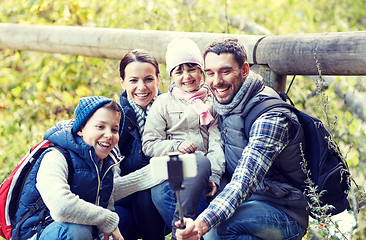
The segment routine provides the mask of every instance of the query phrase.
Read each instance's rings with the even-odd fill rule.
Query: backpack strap
[[[287,93],[281,92],[278,93],[282,100],[286,102],[289,101],[292,106],[295,107],[295,106],[292,100],[288,97]]]
[[[21,227],[26,220],[30,217],[36,212],[40,210],[47,209],[47,208],[41,197],[37,199],[37,200],[32,206],[28,212],[23,216],[17,224],[17,230],[14,237],[15,240],[20,239],[20,231]],[[41,223],[44,219],[40,219]],[[37,230],[40,231],[41,231],[41,229]]]
[[[36,239],[38,240],[42,231],[47,225],[54,221],[52,218],[47,218],[47,214],[48,210],[47,206],[46,206],[41,198],[39,199],[41,199],[44,206],[43,207],[39,216],[40,223],[40,227],[38,231],[37,232]],[[57,145],[53,145],[52,148],[54,148],[61,152],[65,158],[67,162],[68,168],[68,182],[69,184],[72,180],[73,174],[69,174],[74,172],[74,170],[73,166],[71,162],[71,158],[70,154],[68,150]]]
[[[281,93],[280,95],[283,100],[276,98],[269,98],[262,101],[250,109],[245,119],[244,133],[248,140],[249,138],[249,133],[252,126],[256,119],[266,112],[272,109],[282,107],[287,108],[292,111],[297,112],[297,109],[293,106],[293,102],[291,100],[285,93]],[[292,104],[286,103],[284,99],[288,99],[291,103]]]
[[[36,212],[40,210],[41,211],[39,217],[40,223],[39,221],[39,226],[41,226],[38,230],[36,235],[36,239],[39,239],[40,234],[43,229],[50,223],[53,221],[52,218],[48,219],[46,219],[48,209],[44,202],[42,198],[40,197],[32,207],[29,212],[22,217],[17,225],[18,225],[16,233],[15,239],[19,239],[20,237],[20,231],[21,227],[26,220]],[[62,153],[65,158],[67,162],[69,171],[68,178],[68,183],[72,182],[72,177],[74,175],[69,173],[74,169],[72,164],[71,162],[71,158],[70,154],[68,150],[57,145],[51,144],[49,147],[57,150]]]
[[[54,148],[58,150],[58,151],[62,153],[65,158],[67,162],[69,174],[68,175],[68,182],[69,184],[72,180],[72,177],[74,175],[69,173],[74,171],[74,168],[71,162],[71,157],[69,151],[67,149],[63,148],[62,147],[57,145],[53,145],[52,148]]]
[[[256,119],[266,112],[272,109],[277,108],[286,108],[293,112],[298,116],[299,112],[299,110],[295,108],[292,101],[285,93],[281,92],[280,93],[281,99],[271,97],[264,100],[259,103],[250,109],[245,120],[244,133],[248,140],[249,140],[249,133],[252,126]],[[290,181],[293,181],[287,177],[280,168],[276,168],[279,173],[283,176]],[[290,119],[290,117],[287,113],[283,113],[286,117],[286,118]],[[302,188],[299,184],[298,186],[294,186],[297,188],[301,190],[302,190]],[[286,99],[290,101],[291,104],[287,103]]]

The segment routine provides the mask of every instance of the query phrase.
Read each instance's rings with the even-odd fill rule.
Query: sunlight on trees
[[[307,33],[357,31],[366,30],[366,2],[362,0],[311,0],[307,1],[291,0],[268,1],[262,0],[252,1],[226,0],[159,0],[155,1],[145,0],[126,1],[74,0],[67,1],[55,0],[35,0],[31,1],[13,0],[0,3],[0,23],[13,23],[49,25],[61,25],[171,31],[206,32],[240,34],[265,34],[269,32],[274,35]],[[79,98],[86,95],[103,95],[117,99],[122,90],[119,81],[119,62],[115,60],[91,58],[87,57],[1,49],[0,64],[0,179],[4,179],[10,173],[17,161],[29,148],[40,140],[47,129],[62,119],[72,118],[74,109]],[[334,124],[333,133],[346,157],[358,184],[364,188],[366,172],[366,131],[365,125],[335,93],[337,83],[332,83],[325,92],[328,97],[328,111]],[[322,108],[319,104],[317,88],[312,80],[298,76],[290,92],[290,97],[296,102],[296,106],[323,120],[322,115]],[[341,91],[346,91],[351,87],[366,96],[366,82],[364,77],[353,78],[337,77],[337,81],[348,81]],[[366,230],[365,222],[366,214],[364,210],[359,214],[358,227],[354,232],[353,239],[364,239]],[[165,72],[165,65],[161,63],[163,81],[162,92],[169,84],[169,78]],[[235,17],[238,21],[238,26],[229,21]]]

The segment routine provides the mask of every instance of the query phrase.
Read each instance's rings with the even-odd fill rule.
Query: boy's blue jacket
[[[71,191],[82,199],[86,201],[106,208],[113,189],[113,174],[112,167],[115,163],[109,155],[105,160],[101,171],[98,166],[97,157],[93,147],[84,143],[82,139],[71,132],[73,120],[67,120],[59,123],[47,131],[44,138],[65,149],[69,152],[71,159],[71,165],[69,162],[69,175],[68,179]],[[31,171],[28,179],[26,183],[19,202],[19,207],[16,214],[16,223],[19,223],[20,219],[24,216],[40,196],[40,194],[36,188],[36,176],[42,160],[44,156],[47,152],[52,151],[52,148],[45,151],[40,157]],[[31,216],[27,216],[27,218],[20,228],[20,233],[21,239],[26,239],[34,235],[39,223],[39,211]],[[19,227],[18,225],[12,230],[13,237]],[[49,210],[46,216],[50,219]]]

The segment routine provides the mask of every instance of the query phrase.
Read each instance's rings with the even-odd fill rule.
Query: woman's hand
[[[191,142],[186,140],[187,141],[183,141],[180,145],[179,144],[178,151],[183,154],[188,153],[194,153],[196,151],[197,147]]]
[[[120,232],[118,227],[116,227],[116,228],[112,233],[106,234],[105,232],[104,236],[104,240],[109,240],[109,237],[112,236],[113,240],[124,240],[124,239]]]

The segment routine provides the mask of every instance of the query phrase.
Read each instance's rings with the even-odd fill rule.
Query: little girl
[[[203,203],[202,207],[206,207],[205,196],[204,192],[211,188],[206,196],[211,197],[215,194],[219,186],[221,176],[224,170],[224,156],[220,134],[217,125],[217,118],[212,106],[212,98],[208,89],[202,80],[203,76],[203,60],[198,46],[191,39],[174,39],[167,47],[166,59],[167,71],[170,75],[172,82],[167,93],[158,96],[151,108],[145,124],[143,139],[143,150],[145,154],[152,157],[165,155],[169,152],[178,151],[183,154],[190,153],[195,153],[197,159],[198,173],[197,177],[183,180],[184,189],[180,190],[180,195],[184,216],[194,218],[202,209],[196,208]],[[174,223],[179,217],[175,202],[174,194],[167,181],[152,189],[152,200],[166,223],[173,226],[172,237],[175,240],[175,228]]]

